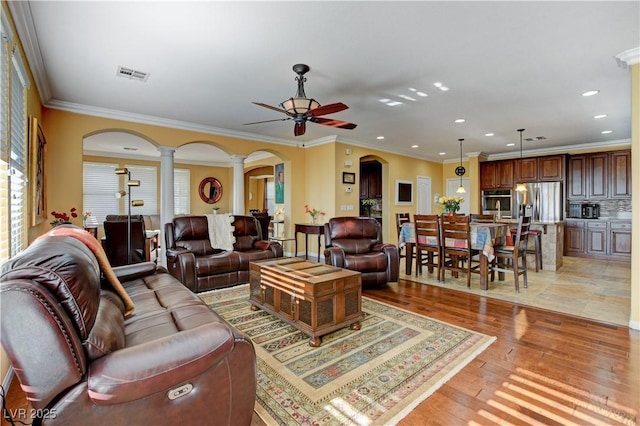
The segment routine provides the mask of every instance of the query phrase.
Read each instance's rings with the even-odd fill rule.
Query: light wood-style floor
[[[505,273],[505,281],[498,281],[497,274],[494,282],[489,282],[489,290],[480,290],[478,274],[472,274],[470,289],[466,285],[466,277],[462,275],[456,279],[447,272],[444,283],[437,281],[435,272],[431,274],[424,268],[422,275],[417,275],[414,261],[413,275],[409,276],[405,274],[404,258],[400,270],[401,278],[504,300],[524,305],[543,308],[591,319],[621,325],[628,326],[630,317],[631,267],[629,262],[609,261],[564,256],[562,265],[558,271],[541,270],[535,273],[534,256],[528,255],[528,288],[524,288],[522,277],[520,277],[520,294],[515,293],[513,275]]]
[[[551,273],[532,273],[528,291],[520,294],[516,303],[468,291],[464,283],[461,288],[448,277],[443,287],[403,279],[382,289],[364,289],[364,295],[448,323],[497,337],[494,343],[426,400],[416,407],[400,424],[405,426],[424,425],[555,425],[616,424],[637,425],[639,421],[640,402],[640,332],[615,324],[610,320],[604,322],[525,305],[522,299],[536,300],[532,296]],[[603,271],[610,267],[610,274],[623,274],[608,282],[625,281],[624,272],[617,272],[620,266],[606,262],[594,264],[592,260],[570,259],[548,286],[562,288],[582,283],[574,292],[586,294],[607,294]],[[14,380],[7,399],[7,408],[24,407],[26,403],[20,389]],[[599,296],[585,297],[583,312],[591,299],[601,303]],[[497,287],[490,286],[486,294],[498,295]],[[505,285],[513,292],[513,280],[508,276]],[[556,288],[540,291],[552,298]],[[265,425],[255,414],[252,425]],[[565,289],[564,297],[571,299],[572,292]],[[604,310],[612,312],[619,308],[612,305]],[[595,274],[598,279],[591,282],[590,274]]]

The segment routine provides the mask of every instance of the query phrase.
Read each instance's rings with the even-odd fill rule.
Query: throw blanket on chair
[[[114,290],[121,298],[125,306],[125,318],[129,317],[133,314],[135,307],[133,302],[115,274],[109,262],[106,254],[99,241],[92,235],[88,232],[76,227],[59,226],[40,236],[37,240],[51,236],[69,236],[75,238],[87,246],[94,254],[98,262],[100,268],[105,277]]]
[[[231,214],[206,214],[208,225],[208,232],[211,244],[212,247],[229,251],[233,251],[234,249],[233,245],[236,241],[233,234],[234,228],[232,225],[234,218]]]

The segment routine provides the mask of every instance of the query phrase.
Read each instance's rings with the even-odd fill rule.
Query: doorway
[[[432,208],[432,194],[431,179],[430,177],[418,176],[417,179],[417,205],[416,214],[431,214]]]

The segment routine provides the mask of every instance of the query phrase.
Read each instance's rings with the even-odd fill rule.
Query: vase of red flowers
[[[65,224],[72,224],[71,219],[78,217],[77,209],[74,207],[70,209],[69,215],[65,212],[59,212],[53,211],[50,213],[54,216],[54,220],[49,223],[54,227]]]

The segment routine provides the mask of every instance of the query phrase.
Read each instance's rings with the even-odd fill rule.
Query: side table
[[[297,234],[301,233],[305,234],[305,259],[308,259],[308,234],[318,235],[317,239],[318,241],[318,262],[320,262],[321,242],[321,236],[324,235],[324,224],[315,224],[306,223],[302,224],[295,224],[295,236],[297,242]],[[297,244],[296,246],[296,257],[297,255]]]
[[[279,242],[283,247],[284,249],[284,243],[288,241],[294,241],[295,243],[295,252],[293,253],[297,253],[297,248],[298,250],[297,243],[297,239],[295,238],[288,238],[284,236],[279,236],[281,237],[270,237],[269,240],[272,241]]]
[[[88,232],[92,235],[94,236],[94,238],[98,239],[98,228],[96,227],[84,227],[84,230]]]

